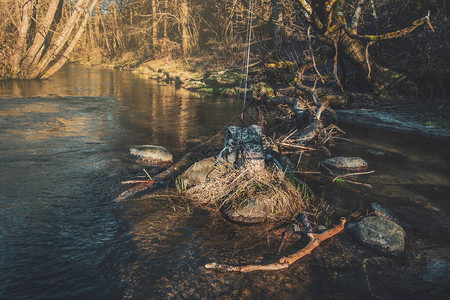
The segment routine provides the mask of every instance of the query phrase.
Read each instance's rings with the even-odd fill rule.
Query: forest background
[[[437,99],[447,98],[450,79],[450,38],[448,20],[448,3],[444,0],[284,0],[83,0],[73,1],[53,0],[0,0],[0,79],[21,79],[48,78],[69,60],[87,64],[131,68],[163,59],[165,64],[173,62],[205,72],[240,66],[246,49],[249,24],[249,8],[252,8],[252,66],[257,66],[257,80],[288,84],[309,71],[313,82],[325,84],[327,79],[334,80],[337,91],[375,91],[378,96],[388,91],[389,95],[400,94],[408,98]]]

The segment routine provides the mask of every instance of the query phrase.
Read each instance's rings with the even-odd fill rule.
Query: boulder
[[[267,218],[268,213],[262,208],[262,205],[258,205],[258,202],[253,200],[249,200],[238,209],[236,210],[226,209],[222,209],[222,213],[225,219],[236,223],[250,225],[259,223],[264,222]]]
[[[399,255],[404,251],[405,245],[405,238],[406,234],[403,228],[397,224],[383,217],[377,216],[364,217],[360,222],[354,223],[350,223],[347,227],[349,232],[353,235],[361,242],[380,252],[392,255]]]
[[[139,145],[141,146],[130,147],[130,154],[136,156],[141,160],[147,163],[159,165],[164,164],[171,164],[173,161],[173,157],[171,153],[165,148],[161,146],[153,145]]]
[[[206,158],[196,163],[191,166],[182,174],[180,178],[182,181],[184,186],[187,188],[197,185],[204,182],[209,178],[216,176],[220,176],[226,173],[228,169],[227,165],[222,164],[216,166],[217,160],[213,157],[209,157],[211,158]]]
[[[328,158],[319,164],[329,168],[345,171],[354,172],[356,172],[365,170],[369,167],[368,166],[367,162],[361,158],[357,157],[335,157],[331,158]]]

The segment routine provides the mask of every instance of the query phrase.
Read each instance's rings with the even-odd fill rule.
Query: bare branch
[[[404,28],[394,32],[387,33],[380,35],[361,35],[353,33],[351,29],[344,25],[346,24],[341,24],[341,26],[344,30],[346,34],[355,39],[370,41],[374,42],[382,40],[392,39],[401,37],[406,35],[410,33],[420,26],[426,24],[434,31],[434,29],[431,24],[429,17],[430,13],[428,11],[428,15],[420,19],[414,21],[411,26]]]
[[[364,0],[358,0],[352,19],[350,28],[352,29],[352,33],[357,33],[358,23],[361,15],[362,9],[362,5],[364,2]]]
[[[310,254],[313,250],[319,246],[321,242],[326,240],[343,231],[346,220],[345,218],[341,218],[340,224],[319,234],[309,233],[310,241],[305,247],[298,251],[288,256],[280,258],[280,260],[276,263],[269,264],[265,265],[248,265],[240,266],[222,265],[215,263],[210,263],[205,265],[205,268],[210,269],[216,269],[220,271],[227,272],[232,272],[247,273],[255,271],[267,271],[284,270],[294,263],[298,260],[305,256]]]
[[[317,74],[320,78],[322,83],[325,83],[323,78],[321,74],[318,70],[316,64],[314,54],[311,43],[311,36],[310,34],[311,26],[308,26],[307,33],[309,45],[309,49],[311,53],[312,60],[314,68]]]

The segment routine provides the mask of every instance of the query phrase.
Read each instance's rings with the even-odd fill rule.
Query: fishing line
[[[243,110],[241,114],[242,127],[244,127],[244,116],[245,112],[246,102],[248,83],[249,64],[250,58],[251,43],[252,35],[252,28],[253,16],[254,0],[250,0],[249,3],[249,16],[247,32],[247,43],[246,64],[245,68],[244,89]]]

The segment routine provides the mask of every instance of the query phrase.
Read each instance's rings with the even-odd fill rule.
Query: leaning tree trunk
[[[33,70],[30,70],[31,72],[27,74],[26,79],[36,78],[41,78],[47,69],[50,63],[56,59],[59,55],[63,49],[70,37],[82,14],[85,10],[88,4],[89,0],[79,0],[76,5],[75,10],[65,25],[61,33],[56,37],[55,41],[53,41],[51,46]]]
[[[15,79],[23,79],[46,78],[58,70],[66,62],[76,43],[84,31],[88,20],[93,9],[100,0],[78,0],[71,14],[66,22],[63,25],[60,20],[65,1],[61,0],[50,0],[46,2],[33,0],[25,0],[19,3],[21,6],[21,19],[16,33],[17,37],[12,54],[8,57],[7,61],[9,72],[5,74],[6,78]],[[33,15],[33,11],[42,11],[45,4],[45,9],[43,15],[39,14]],[[8,5],[15,5],[12,0]]]
[[[39,55],[44,45],[45,40],[48,35],[50,28],[53,22],[58,8],[60,9],[62,8],[63,0],[52,0],[49,5],[47,12],[42,23],[38,28],[37,33],[34,40],[32,45],[28,49],[26,56],[22,63],[22,67],[23,72],[28,73],[28,71],[35,68],[40,59]]]
[[[26,50],[27,42],[27,36],[30,25],[31,18],[33,10],[34,1],[30,1],[26,0],[21,3],[23,5],[22,10],[22,15],[21,22],[18,29],[18,36],[15,48],[14,49],[14,53],[11,57],[10,62],[12,73],[12,77],[18,77],[20,72],[20,66],[21,60]]]
[[[86,14],[85,12],[84,18],[78,29],[76,33],[62,55],[57,62],[55,62],[40,78],[45,79],[49,77],[59,70],[67,61],[70,54],[73,50],[80,37],[81,37],[85,29],[91,13],[95,7],[96,5],[96,1],[92,2],[87,12]]]

